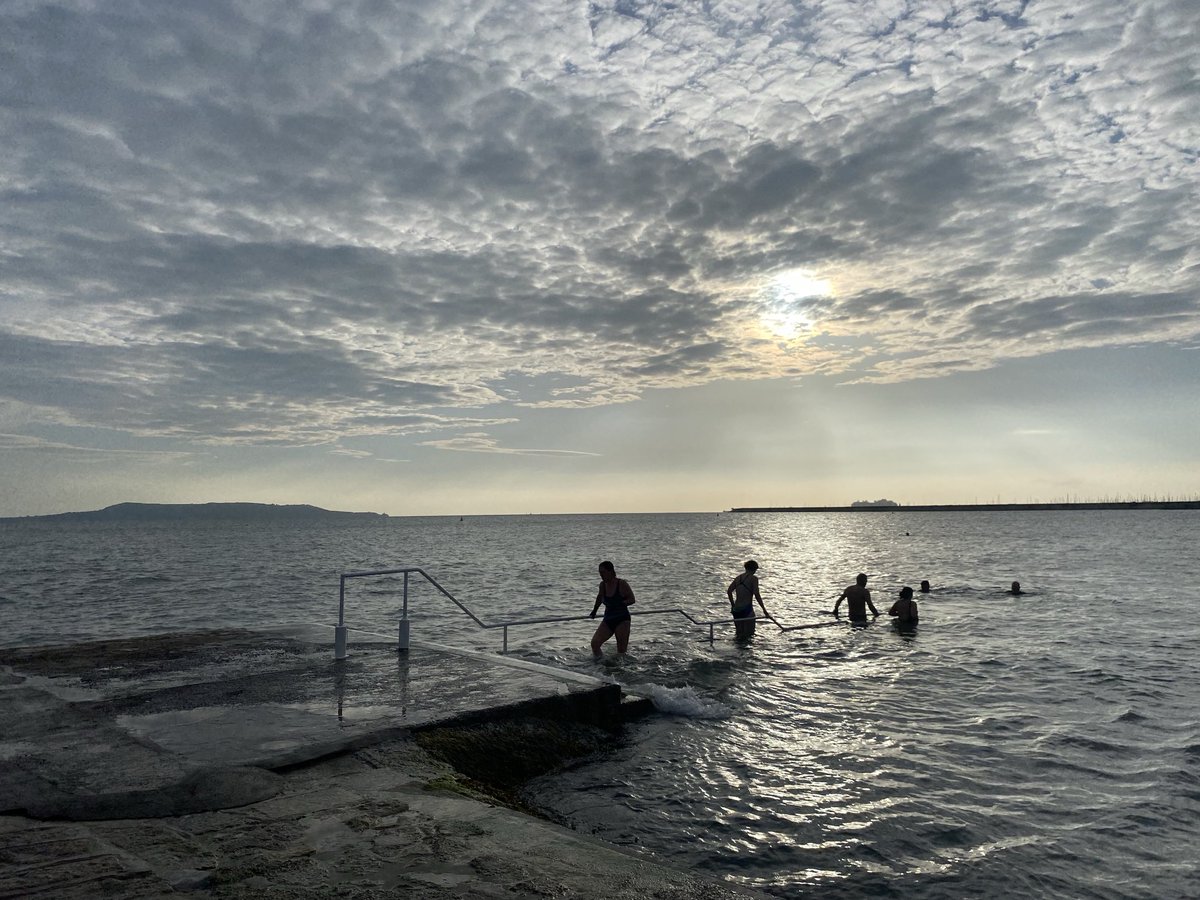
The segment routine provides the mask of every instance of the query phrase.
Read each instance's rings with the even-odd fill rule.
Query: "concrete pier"
[[[51,647],[0,649],[0,897],[157,897],[183,895],[223,897],[504,897],[525,896],[710,898],[753,895],[736,887],[678,872],[500,804],[509,786],[488,775],[490,767],[520,776],[525,765],[551,766],[604,745],[604,734],[629,715],[645,713],[649,702],[622,696],[619,686],[585,675],[423,643],[398,654],[394,640],[352,634],[347,660],[333,660],[331,629],[293,628],[257,631],[225,630]],[[504,746],[519,748],[506,763]]]

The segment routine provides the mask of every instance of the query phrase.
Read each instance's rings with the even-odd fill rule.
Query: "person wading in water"
[[[847,600],[848,614],[851,622],[855,624],[865,624],[867,620],[866,609],[869,608],[874,617],[879,617],[879,612],[872,604],[870,591],[865,587],[868,579],[867,574],[859,573],[856,579],[856,583],[847,587],[835,603],[833,614],[838,617],[840,606],[843,600]]]
[[[894,624],[900,629],[910,629],[916,626],[919,618],[917,605],[913,598],[914,592],[910,586],[903,586],[899,592],[899,599],[894,603],[889,611],[889,615],[895,617]]]
[[[602,620],[591,641],[592,653],[597,657],[601,656],[602,645],[611,637],[615,635],[617,643],[617,652],[624,655],[627,651],[631,628],[631,616],[627,608],[635,602],[633,591],[624,579],[616,578],[614,563],[606,560],[600,563],[598,570],[601,580],[595,604],[590,615],[594,619],[602,603],[605,608]]]
[[[756,561],[750,560],[744,563],[745,571],[734,579],[727,588],[727,594],[731,607],[732,617],[739,620],[735,626],[737,639],[747,639],[754,634],[756,625],[753,604],[756,599],[764,617],[770,618],[760,594],[759,583],[756,573],[759,567]]]

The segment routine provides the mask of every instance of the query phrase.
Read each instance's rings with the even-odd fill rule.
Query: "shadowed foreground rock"
[[[456,773],[409,741],[399,741],[287,773],[276,797],[236,809],[165,818],[81,823],[47,823],[14,816],[0,817],[0,897],[147,898],[189,893],[193,896],[279,898],[449,898],[580,897],[680,900],[748,897],[754,894],[683,873],[536,818],[442,788],[455,783]]]
[[[151,898],[181,896],[245,898],[611,898],[680,900],[760,896],[727,884],[668,869],[647,856],[616,848],[505,805],[520,807],[520,783],[577,757],[605,751],[624,716],[647,707],[594,678],[497,657],[429,645],[401,655],[385,644],[358,643],[351,661],[332,661],[326,633],[210,632],[51,648],[0,649],[0,813],[0,898]]]

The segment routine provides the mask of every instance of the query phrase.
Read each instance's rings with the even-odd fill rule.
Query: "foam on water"
[[[704,719],[718,719],[727,718],[730,714],[729,708],[724,704],[702,696],[692,687],[672,688],[654,684],[639,684],[636,689],[638,693],[649,697],[660,712],[681,716]]]

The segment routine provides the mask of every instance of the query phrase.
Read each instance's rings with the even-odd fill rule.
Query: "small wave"
[[[982,839],[980,834],[967,823],[950,820],[943,822],[933,821],[913,824],[911,828],[921,836],[922,841],[930,843],[935,847],[946,847],[955,848],[971,846]],[[914,855],[920,852],[923,843],[915,843],[911,851]]]
[[[845,651],[839,648],[832,648],[834,649],[825,650],[812,654],[812,657],[824,659],[843,659],[849,656]]]
[[[1085,735],[1062,733],[1044,737],[1038,742],[1051,746],[1079,749],[1090,753],[1109,754],[1128,754],[1134,752],[1136,748],[1128,744],[1109,741]]]
[[[168,583],[173,580],[169,575],[161,574],[143,574],[136,575],[123,579],[127,584],[134,585],[147,584]]]
[[[1069,673],[1074,676],[1079,676],[1095,684],[1110,684],[1121,683],[1125,681],[1125,677],[1118,673],[1098,668],[1088,669],[1074,670]]]
[[[656,708],[661,712],[694,718],[717,719],[727,718],[732,713],[728,707],[716,701],[702,697],[690,686],[672,688],[654,684],[643,684],[633,688],[634,692],[647,695],[653,702]]]
[[[1113,720],[1116,722],[1135,723],[1148,721],[1147,717],[1130,710],[1127,710]]]

